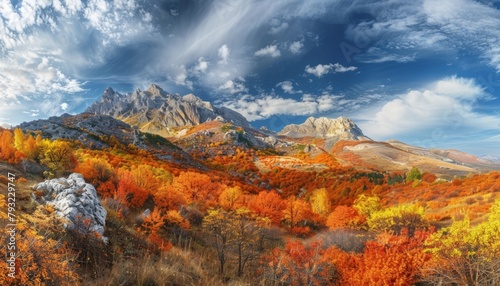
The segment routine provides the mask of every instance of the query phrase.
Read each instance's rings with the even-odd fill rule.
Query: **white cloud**
[[[61,103],[60,106],[61,110],[62,110],[66,112],[69,108],[69,104],[67,103]]]
[[[282,90],[286,93],[291,94],[295,93],[293,85],[294,84],[290,81],[284,81],[279,83],[275,86],[281,87]]]
[[[293,54],[299,54],[301,53],[304,46],[304,44],[300,41],[294,41],[289,47],[290,52]]]
[[[187,87],[189,89],[193,89],[193,82],[189,80],[188,79],[188,71],[187,71],[185,66],[183,65],[181,65],[181,66],[177,68],[177,73],[173,79],[174,82],[179,85]]]
[[[223,44],[218,50],[218,55],[221,60],[220,59],[219,64],[227,64],[228,59],[230,54],[230,51],[226,44]]]
[[[248,95],[242,97],[225,103],[223,105],[240,113],[248,119],[246,120],[253,121],[268,118],[274,115],[312,115],[318,113],[342,108],[342,106],[336,102],[343,96],[334,95],[325,93],[319,96],[315,96],[310,94],[304,94],[302,98],[298,100],[291,98],[283,98],[272,94],[255,97]]]
[[[0,50],[2,50],[2,60],[0,64],[0,87],[2,91],[1,102],[8,100],[14,102],[24,100],[29,104],[30,100],[49,97],[53,97],[57,94],[73,94],[83,91],[85,79],[81,80],[82,70],[101,64],[108,53],[118,46],[127,44],[138,35],[153,35],[151,24],[141,20],[145,12],[142,8],[139,12],[135,0],[116,0],[112,2],[100,0],[93,0],[83,3],[79,0],[65,0],[45,1],[21,0],[14,7],[10,1],[4,1],[0,6]],[[92,43],[90,49],[82,48],[87,41]]]
[[[205,73],[207,71],[208,67],[208,61],[207,61],[202,57],[201,56],[198,60],[197,64],[195,65],[193,69],[195,73]]]
[[[324,64],[318,64],[317,66],[313,67],[307,65],[305,69],[306,73],[312,74],[319,78],[333,71],[335,73],[341,73],[346,72],[353,71],[357,69],[358,68],[353,66],[345,67],[338,63],[333,64],[329,63],[331,64],[322,65]]]
[[[488,96],[480,86],[472,79],[462,78],[453,76],[434,82],[428,89],[420,90],[412,90],[393,99],[371,112],[364,111],[359,116],[367,120],[359,125],[369,137],[381,140],[404,137],[410,135],[414,138],[439,140],[449,136],[463,135],[469,132],[477,132],[492,129],[497,129],[500,124],[500,117],[484,114],[474,110],[474,104],[480,100],[489,100]]]
[[[223,85],[219,86],[219,90],[232,94],[243,93],[241,92],[246,92],[248,91],[244,84],[243,83],[235,82],[232,80],[227,80]]]
[[[255,56],[263,56],[278,57],[282,54],[281,53],[277,46],[278,45],[269,45],[255,52]]]

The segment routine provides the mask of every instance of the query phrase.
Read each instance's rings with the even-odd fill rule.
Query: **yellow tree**
[[[353,207],[357,210],[359,214],[364,215],[368,217],[374,212],[380,210],[380,200],[378,197],[374,196],[370,196],[360,195],[355,201]]]
[[[52,141],[48,139],[43,139],[41,146],[42,146],[42,152],[40,152],[40,162],[56,172],[61,173],[61,172],[73,169],[76,161],[73,150],[68,142],[59,140]]]
[[[437,262],[435,266],[429,270],[429,277],[433,283],[467,285],[500,285],[500,247],[500,200],[497,200],[491,209],[488,220],[473,227],[467,214],[462,220],[455,219],[450,227],[444,228],[432,235],[426,243],[429,252],[435,255]]]
[[[311,207],[312,211],[317,214],[323,217],[325,217],[329,214],[331,206],[331,205],[327,190],[325,188],[321,188],[313,191],[313,192],[310,199]]]
[[[203,228],[205,235],[204,237],[208,244],[216,250],[218,262],[219,262],[219,274],[222,275],[225,269],[225,265],[228,259],[230,245],[233,243],[234,235],[230,230],[231,229],[230,214],[227,212],[220,209],[211,209],[203,220]]]
[[[241,207],[242,203],[242,197],[243,193],[240,187],[236,186],[237,187],[231,187],[225,188],[222,192],[219,197],[219,202],[221,207],[226,210],[233,210],[238,208]]]
[[[396,206],[387,208],[377,211],[373,211],[367,219],[367,223],[370,229],[380,231],[388,231],[399,234],[403,228],[407,228],[409,236],[413,236],[415,230],[425,227],[427,224],[423,207],[415,205],[398,205]]]
[[[18,151],[23,152],[24,152],[24,148],[25,136],[23,132],[20,128],[16,128],[14,131],[14,146]]]

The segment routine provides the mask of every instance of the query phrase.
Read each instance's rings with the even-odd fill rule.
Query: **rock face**
[[[53,139],[62,139],[77,140],[88,144],[91,143],[94,148],[105,148],[110,146],[97,137],[104,135],[108,138],[112,136],[122,143],[126,145],[134,142],[134,129],[129,125],[110,116],[97,115],[86,113],[75,115],[64,114],[58,117],[54,116],[47,119],[41,119],[29,122],[24,122],[18,126],[23,130],[35,132],[42,131],[43,137],[47,137]]]
[[[61,178],[49,180],[38,184],[33,187],[34,191],[33,196],[37,202],[51,205],[54,207],[56,214],[63,218],[67,221],[66,227],[73,230],[76,226],[80,226],[83,220],[89,220],[88,230],[97,232],[102,236],[104,232],[105,221],[107,213],[101,204],[94,187],[86,182],[81,174],[73,173],[67,178]],[[107,239],[103,235],[103,240]]]
[[[217,108],[208,102],[204,101],[192,94],[182,96],[174,94],[169,94],[153,83],[146,91],[136,90],[135,92],[123,95],[115,91],[111,88],[106,89],[100,101],[96,102],[85,111],[99,115],[108,115],[121,120],[133,126],[139,127],[141,131],[160,134],[161,135],[169,135],[171,127],[190,126],[197,125],[209,121],[216,120],[230,122],[237,126],[250,127],[249,123],[241,114],[224,107]]]
[[[324,117],[318,118],[310,117],[301,125],[293,124],[285,126],[283,130],[277,134],[293,138],[308,137],[316,137],[328,139],[333,138],[337,140],[370,140],[353,121],[344,117],[340,117],[336,119],[331,119]]]

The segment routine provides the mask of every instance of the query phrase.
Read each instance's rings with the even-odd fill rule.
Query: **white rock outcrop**
[[[98,232],[106,241],[106,239],[103,235],[104,231],[105,221],[107,213],[103,207],[97,195],[96,189],[90,184],[86,183],[82,175],[77,173],[73,173],[67,178],[62,178],[47,180],[34,186],[33,198],[40,203],[52,205],[54,207],[56,214],[63,218],[67,221],[66,227],[73,230],[77,225],[81,225],[83,220],[88,220],[89,224],[86,230]]]

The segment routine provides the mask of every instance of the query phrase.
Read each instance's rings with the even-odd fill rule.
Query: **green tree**
[[[420,180],[422,177],[422,175],[420,171],[417,167],[412,167],[412,169],[407,173],[406,180],[408,182],[412,182],[416,180]]]

